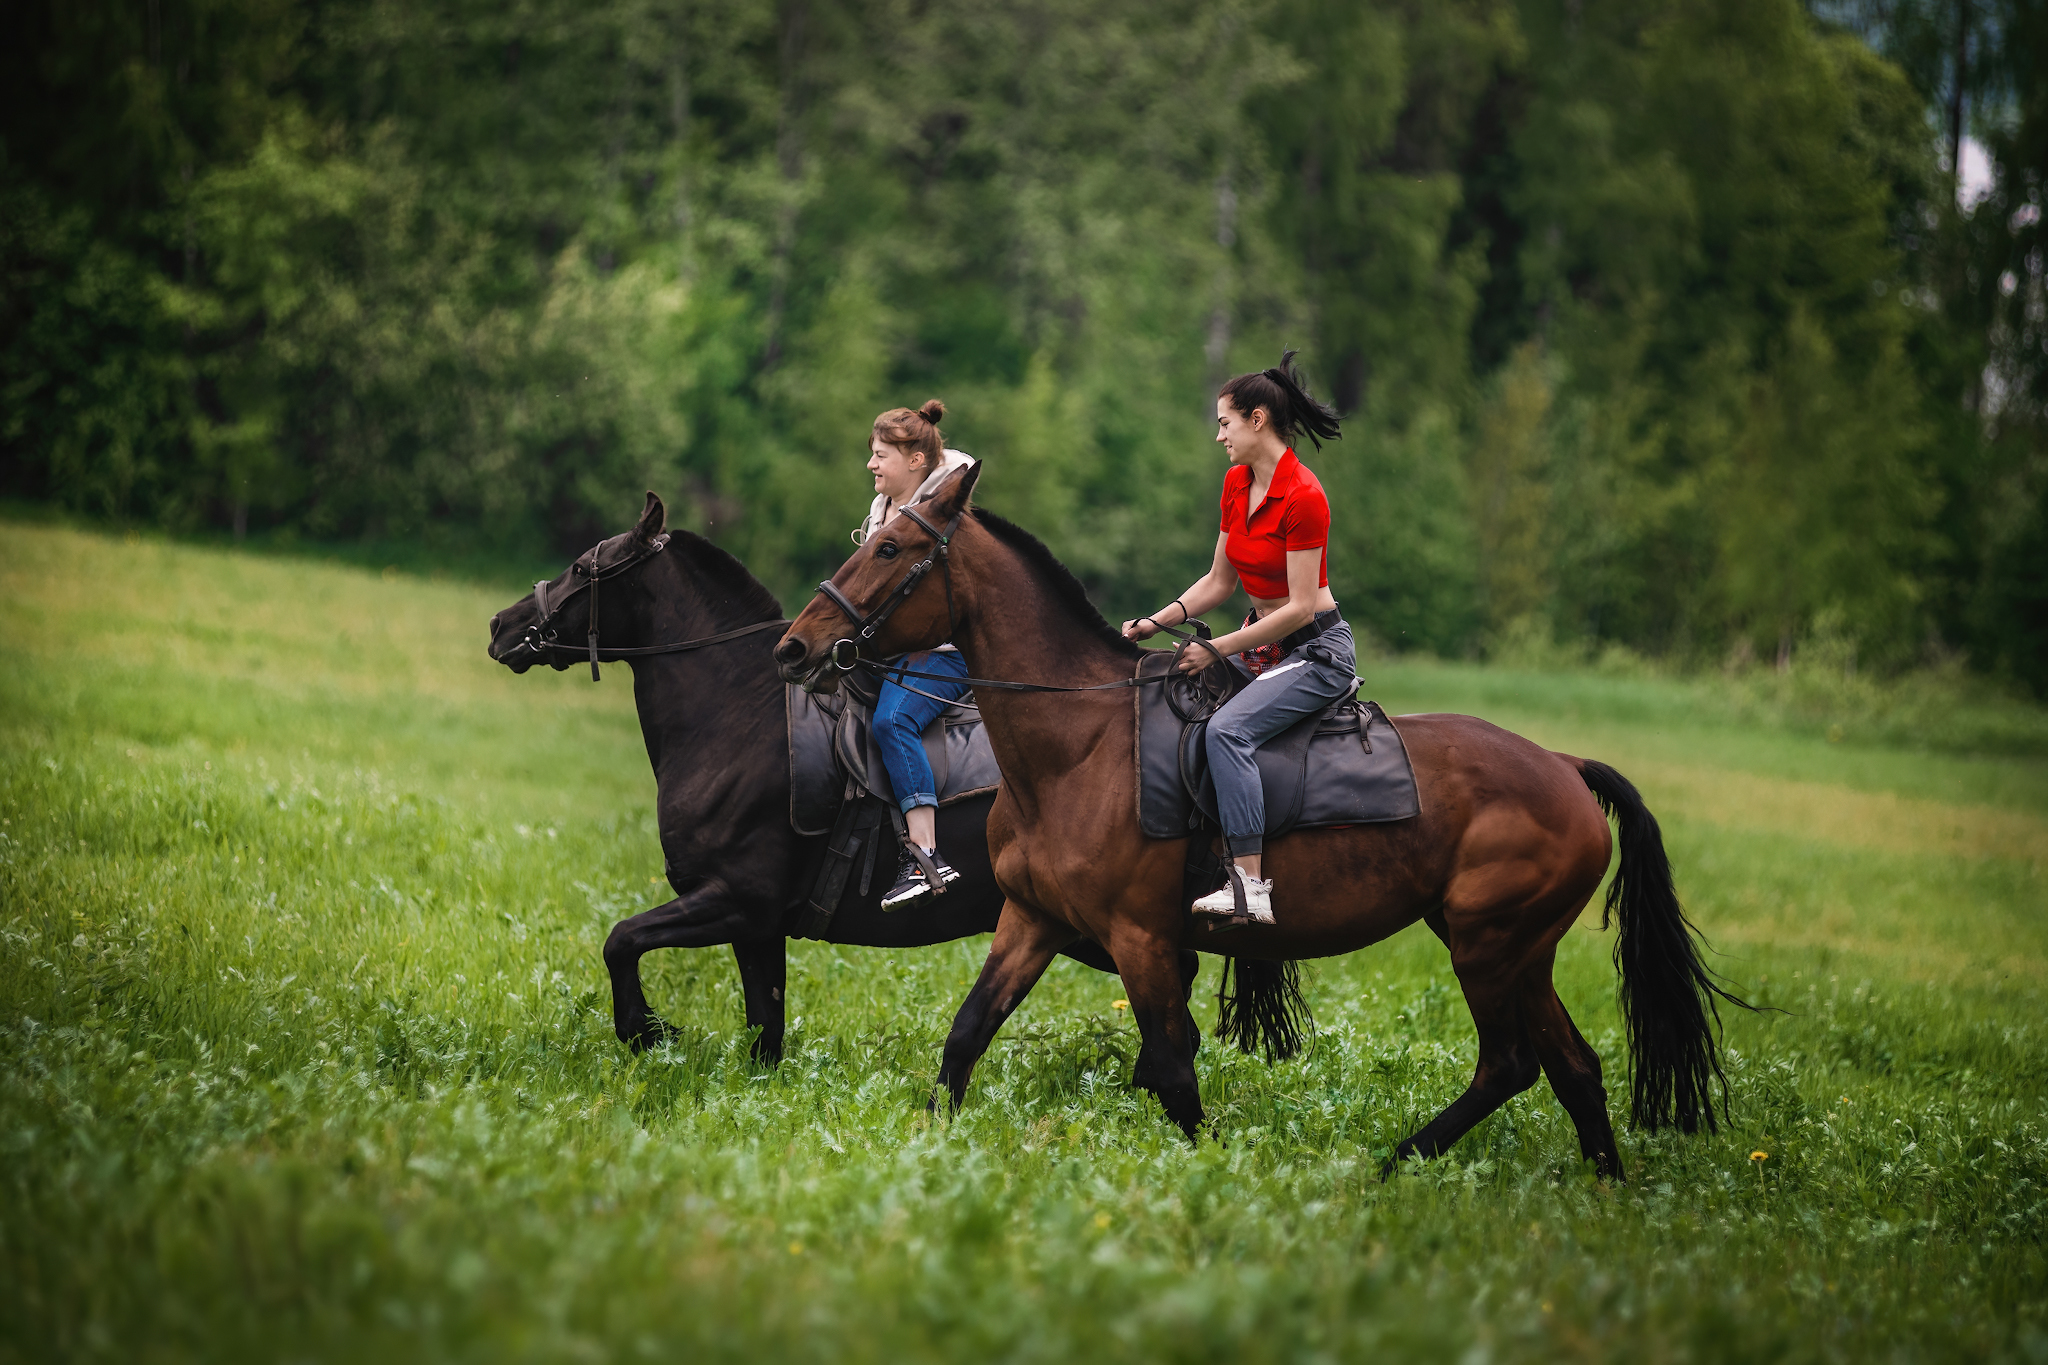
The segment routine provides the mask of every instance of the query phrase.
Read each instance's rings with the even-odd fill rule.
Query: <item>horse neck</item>
[[[1080,620],[1032,562],[978,527],[969,534],[955,537],[954,571],[962,582],[966,611],[955,643],[973,676],[1065,687],[1087,686],[1130,678],[1135,663],[1101,640],[1091,623]],[[1104,743],[1114,730],[1133,728],[1133,705],[1129,689],[1113,689],[1085,696],[978,689],[975,695],[995,754],[1014,799],[1029,811],[1043,781],[1095,762],[1130,763],[1129,744]]]
[[[769,708],[779,726],[782,719],[781,686],[768,651],[775,636],[765,633],[699,649],[632,660],[635,701],[649,757],[659,784],[666,788],[675,774],[753,747],[758,739],[754,718]],[[765,617],[728,606],[721,611],[678,562],[662,560],[645,572],[661,575],[651,580],[635,621],[635,643],[649,645],[679,642],[733,630]]]

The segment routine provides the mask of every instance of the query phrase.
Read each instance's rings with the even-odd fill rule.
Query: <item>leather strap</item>
[[[600,641],[599,584],[629,572],[666,549],[672,538],[664,531],[609,566],[599,567],[595,561],[603,542],[578,556],[567,572],[576,580],[565,592],[550,600],[550,579],[535,582],[533,593],[539,614],[519,646],[535,654],[571,652],[585,655],[591,665],[593,682],[601,680],[599,662],[689,651],[715,645],[772,628],[786,628],[789,622],[779,619],[760,622],[705,637],[654,646],[603,648]],[[589,629],[583,646],[572,645],[557,641],[547,627],[577,594],[587,590],[591,593]]]
[[[1316,613],[1307,624],[1278,641],[1290,652],[1325,633],[1343,621],[1341,610],[1333,607],[1327,611]]]
[[[615,662],[630,658],[689,651],[725,642],[772,628],[786,629],[790,622],[781,618],[757,623],[715,635],[662,645],[635,647],[606,647],[600,653],[604,662]],[[551,650],[584,653],[584,647],[545,640],[522,641],[523,647],[536,651]]]

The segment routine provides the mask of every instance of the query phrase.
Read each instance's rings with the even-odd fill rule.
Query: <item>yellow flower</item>
[[[799,1241],[792,1241],[789,1245],[788,1250],[791,1255],[800,1255],[803,1251],[803,1244]]]
[[[1755,1162],[1760,1162],[1768,1159],[1768,1153],[1758,1150],[1751,1153],[1749,1159]]]
[[[1106,1230],[1111,1226],[1112,1220],[1109,1214],[1105,1212],[1101,1212],[1095,1216],[1094,1223],[1097,1229],[1102,1230]]]
[[[1121,1011],[1129,1009],[1129,1003],[1127,999],[1120,999],[1112,1002],[1112,1008]]]

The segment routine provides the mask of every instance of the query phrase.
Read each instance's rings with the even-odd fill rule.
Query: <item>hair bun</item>
[[[934,398],[926,401],[917,411],[927,422],[936,427],[944,417],[946,412],[945,406],[941,400]]]

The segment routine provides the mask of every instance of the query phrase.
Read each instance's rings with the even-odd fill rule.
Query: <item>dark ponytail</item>
[[[1255,409],[1264,408],[1281,438],[1290,442],[1305,433],[1319,450],[1324,439],[1341,439],[1340,420],[1334,408],[1313,398],[1293,362],[1299,350],[1287,348],[1278,367],[1234,377],[1219,392],[1219,397],[1227,398],[1238,412],[1247,416]]]

